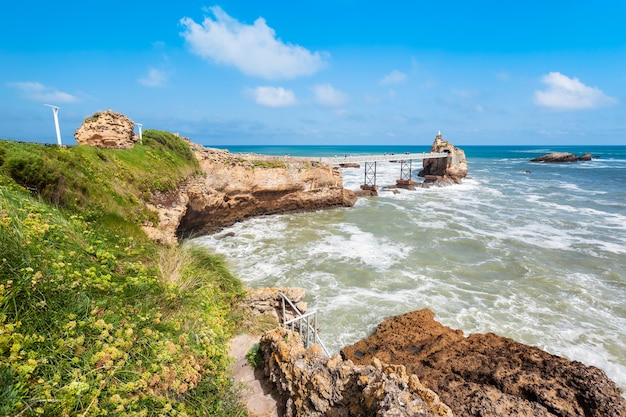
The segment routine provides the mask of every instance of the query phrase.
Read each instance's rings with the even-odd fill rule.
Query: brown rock
[[[467,163],[464,151],[460,148],[456,148],[453,144],[444,140],[440,132],[436,137],[431,147],[430,152],[435,152],[439,153],[444,152],[450,155],[446,158],[426,158],[423,162],[423,168],[418,174],[419,177],[432,178],[429,182],[438,185],[447,185],[457,183],[461,183],[462,179],[466,177],[468,170]]]
[[[285,315],[283,318],[283,298],[280,293],[285,295],[294,305],[300,313],[306,313],[307,309],[307,304],[304,299],[305,297],[305,291],[299,288],[288,287],[284,288],[247,288],[245,298],[241,301],[241,305],[247,310],[249,314],[270,316],[274,318],[277,324],[288,321],[298,316],[297,312],[292,309],[286,302],[285,305]]]
[[[456,416],[570,416],[609,417],[626,416],[626,401],[621,395],[621,391],[600,369],[553,355],[534,347],[527,346],[509,339],[492,334],[473,334],[466,338],[460,330],[454,330],[442,325],[434,320],[434,314],[429,310],[422,310],[384,320],[372,336],[342,350],[342,356],[357,363],[366,364],[376,357],[384,362],[405,365],[408,373],[416,374],[425,386],[437,393],[443,401],[451,407]]]
[[[436,394],[422,385],[416,375],[408,375],[404,366],[383,364],[377,359],[373,360],[371,365],[363,366],[356,365],[351,361],[345,361],[338,355],[329,358],[322,354],[319,349],[305,349],[298,334],[279,328],[264,334],[260,340],[264,358],[265,372],[274,385],[284,407],[286,416],[316,416],[339,417],[376,415],[381,417],[442,416],[453,417],[450,408],[441,402]]]
[[[226,150],[205,148],[192,142],[191,146],[199,162],[204,175],[190,179],[179,185],[176,190],[168,193],[154,193],[146,204],[158,213],[159,221],[158,225],[144,225],[143,229],[153,239],[166,245],[177,242],[177,237],[218,232],[223,228],[251,217],[272,214],[307,211],[339,207],[352,207],[358,198],[354,192],[343,188],[342,172],[337,168],[315,163],[305,159],[274,157],[246,154],[232,154]]]
[[[226,152],[203,149],[195,152],[201,167],[207,175],[187,190],[189,198],[185,215],[181,220],[178,230],[179,236],[191,233],[210,233],[250,217],[270,214],[307,211],[335,207],[350,207],[356,202],[356,196],[352,191],[344,189],[341,171],[337,168],[292,158],[281,158],[277,161],[267,160],[258,155],[236,155]]]
[[[128,148],[133,147],[138,140],[138,136],[134,134],[134,122],[126,116],[111,110],[107,110],[103,112],[96,112],[91,116],[86,118],[83,123],[75,132],[74,136],[78,145],[88,145],[105,148]]]

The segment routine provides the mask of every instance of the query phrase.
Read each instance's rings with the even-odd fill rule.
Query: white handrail
[[[338,165],[346,163],[369,162],[385,162],[405,160],[425,159],[434,158],[444,158],[449,156],[450,154],[445,152],[441,152],[435,153],[436,152],[428,153],[422,153],[390,154],[378,155],[346,155],[342,157],[325,158],[321,158],[321,161],[332,165]]]
[[[312,344],[319,344],[327,356],[330,357],[329,352],[319,337],[317,327],[316,329],[317,318],[316,311],[307,312],[306,314],[302,314],[286,295],[281,292],[278,293],[282,296],[283,320],[282,327],[286,328],[291,327],[290,331],[295,331],[295,325],[298,324],[298,329],[300,336],[303,341],[306,349]],[[292,309],[296,312],[297,317],[287,321],[286,316],[285,301],[289,304]]]

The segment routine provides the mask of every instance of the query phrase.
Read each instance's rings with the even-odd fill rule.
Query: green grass
[[[261,161],[253,161],[252,164],[253,167],[272,168],[279,168],[284,169],[288,167],[287,163],[281,162]]]
[[[144,194],[174,188],[177,182],[198,172],[198,164],[185,142],[165,132],[146,131],[144,145],[125,150],[109,150],[86,147],[64,148],[0,142],[0,337],[0,416],[29,415],[69,416],[124,415],[191,415],[242,416],[246,414],[237,402],[229,376],[228,342],[234,329],[231,308],[243,292],[242,285],[227,269],[223,259],[188,243],[164,248],[147,239],[137,224],[150,216],[141,203]]]
[[[143,144],[129,149],[104,149],[87,146],[67,148],[0,141],[0,171],[28,190],[53,204],[69,210],[86,210],[96,216],[114,212],[135,223],[143,220],[156,221],[154,214],[145,208],[141,201],[148,200],[153,192],[174,190],[181,180],[199,172],[199,165],[188,145],[178,137],[166,132],[147,130],[144,134]]]

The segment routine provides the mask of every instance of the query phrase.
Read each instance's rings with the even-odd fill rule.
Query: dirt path
[[[242,334],[234,337],[230,342],[230,356],[234,359],[233,370],[235,384],[239,385],[243,388],[241,392],[242,401],[246,404],[250,417],[281,417],[277,409],[277,404],[271,394],[271,389],[268,385],[262,370],[254,370],[246,359],[246,355],[250,349],[254,344],[259,342],[260,336],[253,336],[246,334]]]

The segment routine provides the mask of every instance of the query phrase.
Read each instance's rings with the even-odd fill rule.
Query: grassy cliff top
[[[106,149],[87,146],[80,146],[68,148],[35,144],[0,141],[0,173],[50,203],[65,209],[84,212],[85,210],[96,216],[115,214],[135,223],[153,216],[144,206],[140,200],[148,200],[154,191],[168,191],[174,189],[180,181],[199,172],[199,165],[188,144],[179,137],[163,131],[147,130],[144,134],[143,145],[137,145],[129,149]]]
[[[161,247],[148,240],[136,224],[153,216],[141,203],[157,190],[172,190],[178,182],[198,172],[198,165],[186,142],[166,132],[145,131],[143,146],[120,150],[85,147],[64,148],[0,141],[0,348],[0,416],[9,415],[216,415],[229,416],[246,415],[234,399],[228,372],[228,342],[234,326],[230,308],[242,292],[241,283],[226,269],[223,259],[186,243],[173,247]]]

